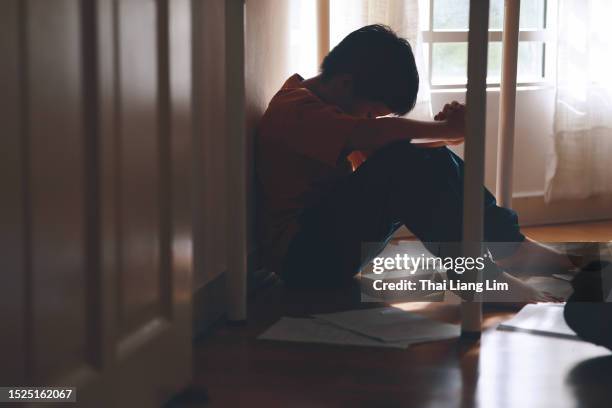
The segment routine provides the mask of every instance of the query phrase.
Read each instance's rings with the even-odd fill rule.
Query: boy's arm
[[[447,144],[457,144],[463,142],[465,125],[465,106],[455,102],[451,105],[446,105],[444,111],[437,114],[434,122],[420,121],[402,118],[387,117],[376,119],[368,119],[361,122],[348,140],[349,148],[353,150],[375,150],[390,143],[403,140],[419,139],[418,142],[430,147]]]

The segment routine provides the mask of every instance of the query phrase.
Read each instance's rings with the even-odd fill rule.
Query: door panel
[[[4,2],[0,15],[0,49],[2,53],[0,60],[0,75],[1,81],[0,100],[0,185],[3,191],[0,218],[0,319],[2,330],[0,338],[0,360],[2,364],[0,371],[0,383],[8,385],[25,381],[25,331],[24,296],[26,284],[26,269],[25,202],[24,173],[22,169],[24,145],[22,135],[21,107],[24,99],[21,90],[22,77],[20,59],[21,59],[20,46],[21,36],[19,0],[9,0]]]
[[[160,288],[160,210],[159,143],[160,133],[158,116],[159,98],[157,48],[156,2],[151,0],[133,1],[118,2],[117,28],[118,46],[118,69],[119,139],[118,153],[119,215],[122,227],[119,234],[121,279],[119,283],[120,303],[118,311],[122,330],[126,333],[142,324],[159,312]]]
[[[73,370],[85,363],[85,325],[87,312],[85,298],[85,249],[84,166],[81,63],[80,54],[80,21],[78,0],[53,1],[37,0],[28,2],[27,40],[28,80],[26,97],[29,102],[26,120],[29,154],[28,168],[30,211],[30,300],[32,339],[31,370],[39,380],[64,374],[68,370]]]
[[[0,3],[0,44],[1,60],[0,131],[2,197],[1,268],[8,271],[0,279],[2,385],[76,386],[79,406],[156,407],[189,382],[191,371],[191,274],[192,266],[191,197],[192,169],[191,136],[191,5],[189,0],[12,0]]]

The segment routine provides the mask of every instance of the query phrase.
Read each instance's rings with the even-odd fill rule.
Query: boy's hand
[[[455,101],[451,103],[445,105],[442,111],[437,114],[434,118],[434,120],[439,121],[446,121],[454,137],[453,139],[457,138],[462,140],[465,134],[465,105]]]
[[[463,110],[465,109],[465,105],[460,103],[456,101],[453,101],[450,103],[445,104],[442,111],[435,115],[434,120],[439,121],[447,120],[449,114],[456,110]]]
[[[423,143],[418,143],[417,146],[424,148],[433,148],[447,146],[458,145],[464,143],[465,123],[465,105],[453,100],[453,102],[445,105],[442,111],[435,115],[434,120],[437,121],[446,121],[450,131],[450,136],[448,140],[435,142]]]

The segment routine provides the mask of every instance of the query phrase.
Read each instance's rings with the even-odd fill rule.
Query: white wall
[[[289,24],[288,20],[289,12],[289,3],[285,0],[251,0],[246,2],[246,34],[245,39],[246,87],[247,147],[249,161],[248,166],[248,246],[250,255],[256,254],[256,199],[254,185],[254,143],[258,123],[272,97],[290,74],[289,63]]]
[[[246,101],[248,156],[251,161],[249,165],[249,190],[248,194],[249,206],[249,244],[250,254],[253,255],[256,249],[255,232],[255,200],[253,162],[253,141],[256,136],[257,124],[272,97],[280,88],[288,77],[295,73],[310,76],[316,73],[316,26],[314,0],[246,0],[246,34],[245,38],[246,56]]]
[[[196,204],[194,234],[194,316],[197,327],[204,328],[223,313],[227,302],[225,288],[229,257],[236,255],[234,248],[226,246],[227,222],[227,176],[225,172],[227,133],[227,119],[232,120],[232,108],[226,109],[226,0],[208,0],[194,2],[194,128],[194,154],[198,157],[196,173],[198,177],[195,186]],[[316,61],[309,59],[315,56],[316,28],[314,12],[314,0],[247,0],[245,4],[245,34],[246,114],[248,161],[248,248],[250,257],[256,254],[255,228],[255,201],[253,165],[253,140],[258,122],[273,95],[290,75],[296,72],[316,72]],[[250,273],[254,270],[255,263],[250,263]]]

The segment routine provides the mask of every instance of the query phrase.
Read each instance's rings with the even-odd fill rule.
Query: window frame
[[[519,31],[519,42],[539,42],[543,43],[542,68],[542,79],[537,81],[521,81],[517,77],[517,88],[551,87],[554,79],[553,61],[556,56],[554,46],[556,27],[556,18],[550,18],[556,16],[557,6],[557,0],[544,0],[544,24],[542,29],[525,29]],[[433,77],[433,43],[468,43],[468,30],[433,30],[434,6],[435,0],[428,0],[428,20],[427,29],[421,30],[422,42],[427,52],[426,56],[428,80],[431,91],[457,90],[466,88],[467,83],[434,84],[432,81]],[[502,29],[491,30],[490,28],[488,38],[489,43],[496,42],[502,43]],[[499,81],[487,82],[487,89],[500,87]]]

